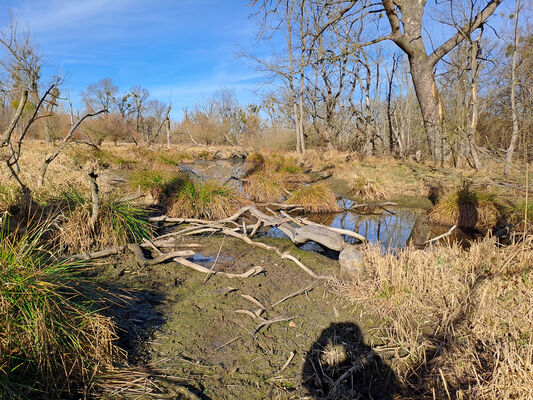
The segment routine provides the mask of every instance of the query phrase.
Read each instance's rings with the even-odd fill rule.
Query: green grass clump
[[[293,192],[286,201],[285,203],[299,206],[310,212],[338,212],[340,209],[337,203],[335,194],[333,192],[325,183],[318,183],[309,186],[305,186]]]
[[[156,160],[159,161],[165,165],[172,166],[178,166],[185,161],[192,160],[192,157],[183,152],[173,151],[167,151],[156,154]]]
[[[187,177],[181,174],[172,174],[156,170],[140,170],[135,172],[130,176],[129,183],[130,187],[134,190],[140,188],[143,192],[147,192],[157,201],[161,201],[166,196],[170,196],[178,192],[188,179]]]
[[[0,185],[0,214],[9,213],[13,213],[16,209],[20,207],[22,202],[22,197],[21,192],[19,188],[11,185]]]
[[[76,195],[76,200],[65,213],[65,221],[62,225],[60,236],[61,245],[68,247],[69,252],[79,252],[104,249],[115,246],[122,246],[131,242],[137,242],[152,235],[152,228],[148,221],[146,212],[129,202],[124,201],[113,195],[104,195],[100,200],[100,207],[97,222],[93,228],[90,223],[92,208],[90,197],[80,192],[71,195],[73,199]]]
[[[497,222],[499,217],[499,213],[493,194],[474,188],[470,183],[464,182],[459,189],[446,196],[436,204],[430,214],[430,218],[436,222],[448,225],[456,225],[462,228],[473,228],[481,230],[486,230],[492,228]]]
[[[527,219],[528,223],[533,223],[533,201],[528,201],[526,206],[526,200],[524,199],[513,205],[510,211],[510,220],[514,223],[518,223],[523,222],[526,215],[526,207],[527,209]]]
[[[185,183],[180,192],[176,195],[174,203],[169,208],[168,215],[175,217],[202,218],[215,220],[225,218],[229,216],[238,210],[242,206],[243,202],[238,192],[228,187],[212,181],[202,182],[189,182]]]
[[[279,172],[290,174],[298,174],[302,173],[302,168],[298,166],[296,158],[290,156],[286,156],[279,154],[272,154],[267,160],[267,165],[272,169]]]
[[[46,225],[28,231],[21,235],[9,234],[7,227],[4,223],[0,229],[0,399],[54,399],[70,397],[87,387],[95,375],[111,367],[113,360],[118,354],[114,341],[116,337],[114,324],[110,319],[92,311],[92,300],[82,294],[82,283],[78,276],[81,265],[56,258],[43,242],[43,236],[47,229]]]

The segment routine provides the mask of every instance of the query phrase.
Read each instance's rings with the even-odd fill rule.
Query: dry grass
[[[246,180],[243,186],[243,190],[246,195],[248,195],[251,200],[261,202],[280,202],[288,192],[284,185],[284,181],[286,177],[286,174],[270,172],[262,170],[251,174]]]
[[[183,186],[180,191],[176,194],[174,202],[169,208],[167,215],[174,217],[201,218],[216,220],[228,217],[237,211],[243,204],[243,200],[238,192],[228,187],[215,182],[194,182],[188,181]]]
[[[462,228],[475,228],[484,231],[493,227],[498,222],[499,212],[494,200],[494,196],[488,192],[473,188],[471,184],[463,183],[461,187],[448,195],[438,202],[431,212],[429,217],[435,222],[450,225],[456,224]]]
[[[295,156],[279,154],[254,152],[247,157],[246,164],[245,183],[243,186],[244,193],[249,196],[251,200],[261,202],[280,202],[289,193],[288,189],[295,187],[307,180]]]
[[[474,244],[467,250],[456,245],[431,247],[425,251],[406,248],[394,255],[383,255],[377,246],[369,247],[365,253],[366,272],[353,281],[339,286],[339,292],[359,305],[373,318],[381,318],[381,339],[396,355],[392,366],[409,397],[415,393],[417,398],[482,399],[520,399],[533,398],[533,238],[529,236],[528,241],[499,249],[490,238]]]
[[[316,213],[323,212],[337,212],[341,210],[337,203],[336,197],[332,190],[324,183],[318,183],[311,185],[302,187],[291,194],[285,203],[287,204],[296,205],[303,208],[307,211]]]

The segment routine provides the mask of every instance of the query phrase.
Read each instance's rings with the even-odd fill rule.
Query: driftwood
[[[310,284],[304,288],[296,292],[286,296],[280,300],[271,305],[272,308],[292,298],[297,296],[308,292],[314,289],[318,281],[317,279]]]
[[[424,243],[431,243],[438,240],[448,236],[456,229],[457,225],[453,225],[447,232],[431,239],[428,240]]]
[[[192,262],[182,257],[177,257],[173,259],[180,264],[193,269],[199,272],[216,275],[220,275],[224,276],[228,278],[247,278],[258,274],[263,271],[263,268],[259,266],[254,266],[244,273],[238,274],[221,272],[219,271],[214,271]]]
[[[328,279],[325,277],[316,275],[313,271],[303,264],[300,260],[286,252],[282,251],[276,247],[252,240],[251,237],[255,235],[260,227],[276,227],[285,234],[294,243],[298,245],[310,241],[314,241],[327,248],[340,252],[354,247],[344,241],[343,234],[363,241],[367,239],[357,233],[343,229],[331,227],[312,222],[304,218],[292,217],[282,210],[282,216],[267,208],[272,215],[267,215],[251,204],[242,208],[230,217],[217,221],[183,218],[173,218],[162,216],[151,218],[152,222],[166,222],[178,224],[192,224],[183,229],[165,234],[155,239],[154,243],[174,237],[181,237],[206,233],[218,233],[237,238],[252,246],[275,252],[280,258],[289,260],[295,263],[304,271],[315,279]],[[247,226],[243,218],[240,225],[238,221],[247,215],[257,221]],[[213,272],[186,260],[188,266],[197,265],[196,270],[206,273]]]
[[[296,353],[294,352],[296,351],[291,351],[291,352],[287,360],[284,364],[280,369],[278,372],[278,374],[282,373],[290,364]]]
[[[81,253],[74,255],[70,256],[69,259],[74,260],[89,260],[102,258],[117,254],[125,249],[125,246],[119,246],[99,251],[87,253]]]
[[[127,245],[128,249],[134,254],[137,261],[141,266],[157,265],[171,259],[173,259],[176,257],[190,257],[195,255],[195,252],[191,250],[182,250],[172,251],[168,253],[164,253],[157,257],[153,259],[147,259],[145,258],[141,248],[138,244],[132,243]]]
[[[371,203],[355,204],[351,205],[348,210],[350,210],[358,208],[383,208],[387,206],[395,206],[398,204],[394,202],[382,202],[380,203]]]

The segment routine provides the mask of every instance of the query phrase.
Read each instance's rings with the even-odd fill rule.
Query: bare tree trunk
[[[392,93],[392,88],[394,79],[394,75],[396,71],[397,67],[398,58],[393,54],[393,62],[390,75],[388,77],[388,82],[387,105],[387,116],[389,139],[389,153],[391,156],[394,152],[394,147],[395,143],[394,136],[392,120],[392,109],[391,105]]]
[[[171,105],[169,105],[168,111],[165,116],[165,125],[167,140],[167,146],[170,147],[171,147],[171,127],[169,115],[171,107]]]
[[[96,165],[93,164],[88,166],[87,170],[87,174],[89,182],[89,187],[91,192],[92,210],[89,222],[90,222],[91,229],[95,229],[98,218],[99,210],[99,190],[97,182],[98,174]]]
[[[468,143],[473,162],[474,168],[479,171],[481,166],[475,142],[475,138],[476,134],[479,115],[478,83],[480,66],[477,58],[481,34],[471,45],[471,84],[472,106],[472,112]]]
[[[414,57],[409,57],[412,78],[414,87],[421,111],[424,125],[427,135],[428,144],[431,156],[437,160],[443,161],[443,153],[440,121],[439,112],[439,100],[437,94],[432,64],[419,60]]]
[[[289,59],[289,85],[291,93],[291,97],[293,105],[293,113],[295,125],[296,145],[297,154],[301,154],[301,141],[300,126],[297,99],[297,95],[294,83],[295,73],[293,52],[292,37],[292,28],[294,5],[294,0],[291,0],[288,6],[286,22],[287,28],[287,47]]]
[[[511,83],[511,100],[512,122],[512,129],[511,140],[506,155],[504,171],[504,175],[508,175],[510,173],[513,155],[519,133],[517,109],[516,104],[516,95],[517,75],[516,71],[517,67],[517,59],[519,42],[518,25],[518,21],[520,9],[520,0],[516,0],[515,6],[514,43],[514,48],[512,58]]]
[[[6,146],[10,142],[11,136],[24,110],[28,97],[28,90],[24,90],[21,95],[17,109],[9,124],[4,131],[2,136],[0,140],[0,147]]]
[[[306,0],[300,0],[300,16],[299,20],[300,34],[300,43],[301,47],[300,52],[300,77],[299,100],[299,124],[300,146],[299,153],[304,154],[306,149],[305,148],[304,123],[303,118],[304,120],[303,96],[304,92],[305,70],[306,37],[306,33],[304,29],[305,11],[306,4]]]

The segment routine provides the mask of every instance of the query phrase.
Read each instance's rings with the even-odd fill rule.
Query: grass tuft
[[[82,389],[87,387],[95,375],[112,367],[112,362],[119,352],[113,343],[116,337],[114,324],[110,319],[92,311],[92,301],[82,294],[81,281],[78,275],[82,265],[58,259],[44,246],[42,238],[48,227],[44,225],[27,231],[21,235],[9,234],[7,227],[4,223],[0,230],[0,399],[69,398]]]
[[[283,197],[288,193],[285,188],[284,181],[286,178],[286,174],[279,173],[275,173],[268,171],[261,170],[252,174],[246,178],[246,182],[243,186],[244,193],[249,196],[251,200],[261,202],[277,202],[282,201]]]
[[[462,228],[474,228],[484,231],[493,227],[498,222],[499,212],[494,200],[494,196],[489,193],[473,188],[471,184],[464,182],[459,189],[450,194],[439,201],[430,213],[430,217],[434,222],[451,225],[455,224]]]
[[[89,197],[73,189],[69,196],[73,201],[66,212],[66,221],[61,225],[60,241],[63,246],[67,246],[70,252],[80,252],[92,250],[104,249],[113,246],[120,246],[132,242],[136,242],[151,236],[152,228],[147,219],[146,212],[129,202],[123,201],[113,195],[102,196],[100,200],[100,209],[96,225],[93,230],[89,222],[92,210],[92,205]]]
[[[337,212],[341,210],[337,203],[336,197],[332,190],[324,183],[317,183],[312,185],[302,187],[291,194],[285,203],[299,206],[310,212]]]
[[[229,216],[235,212],[244,204],[238,192],[228,187],[212,181],[202,182],[192,182],[188,181],[184,185],[179,193],[176,195],[174,203],[169,208],[168,215],[174,217],[202,218],[215,220],[225,218]]]
[[[18,187],[7,185],[0,185],[0,215],[6,213],[11,214],[16,213],[20,207],[22,202],[22,195],[20,190]]]
[[[135,172],[130,176],[129,185],[133,190],[137,190],[139,188],[144,192],[150,194],[154,200],[161,201],[170,196],[180,191],[184,184],[188,179],[184,174],[173,174],[167,173],[157,170],[140,170]]]

